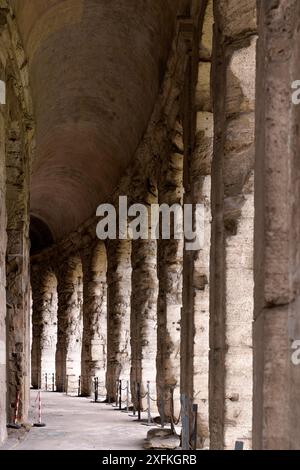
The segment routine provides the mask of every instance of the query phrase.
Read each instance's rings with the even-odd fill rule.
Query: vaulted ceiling
[[[33,216],[46,224],[55,239],[61,238],[94,213],[96,208],[112,191],[132,158],[146,128],[162,81],[173,35],[175,22],[182,0],[12,0],[13,6],[29,63],[30,79],[35,111],[37,135],[37,145],[31,185],[31,211]]]

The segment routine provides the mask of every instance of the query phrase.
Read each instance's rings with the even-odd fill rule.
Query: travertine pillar
[[[25,138],[24,130],[19,122],[16,120],[11,122],[7,130],[6,141],[6,192],[7,214],[7,263],[6,267],[7,279],[7,350],[8,372],[7,378],[8,396],[8,420],[13,419],[17,393],[20,392],[20,420],[27,419],[29,400],[29,390],[30,386],[29,369],[30,358],[29,331],[30,304],[29,299],[30,286],[29,281],[29,173],[30,160]],[[17,112],[16,107],[13,112]]]
[[[158,291],[157,270],[157,245],[156,240],[134,240],[132,243],[132,254],[131,258],[132,266],[132,283],[131,306],[131,352],[132,356],[131,373],[131,388],[133,397],[136,402],[135,388],[137,383],[141,383],[141,390],[143,395],[146,391],[147,381],[151,382],[151,390],[155,381],[157,340],[157,295]],[[146,402],[143,400],[143,407],[146,407]],[[155,395],[155,391],[153,391],[153,396]]]
[[[46,379],[45,374],[47,374],[47,381],[49,388],[52,381],[52,374],[55,374],[55,357],[57,337],[57,282],[56,277],[53,272],[39,272],[43,266],[40,266],[35,273],[32,268],[31,278],[32,294],[32,334],[31,367],[32,386],[35,388],[45,387],[46,383]]]
[[[181,388],[188,396],[193,403],[198,405],[197,428],[198,448],[209,447],[209,270],[211,231],[211,165],[213,141],[213,120],[211,96],[211,66],[213,11],[213,2],[209,1],[205,11],[199,53],[195,99],[192,105],[195,112],[195,134],[193,142],[193,149],[186,170],[187,174],[185,180],[187,202],[195,204],[202,204],[204,219],[201,223],[201,229],[205,233],[201,233],[202,245],[200,249],[184,252],[184,268],[183,272],[184,280],[182,320],[182,344],[181,351],[182,359]]]
[[[6,183],[5,178],[5,117],[4,119],[5,106],[0,103],[0,443],[2,443],[6,436],[6,326],[5,322],[6,312],[6,277],[5,273],[6,237],[6,211],[5,188]],[[4,78],[1,73],[0,78]]]
[[[210,422],[211,448],[233,449],[236,440],[243,440],[246,448],[251,448],[252,428],[252,332],[253,310],[253,243],[254,221],[254,125],[256,62],[256,8],[255,1],[221,1],[215,2],[215,30],[213,64],[213,92],[215,129],[214,154],[212,165],[212,224],[210,322]]]
[[[255,310],[254,333],[254,414],[253,445],[255,449],[300,450],[300,405],[299,401],[300,385],[299,343],[300,339],[300,250],[300,210],[299,199],[300,193],[299,138],[300,106],[292,103],[292,83],[300,78],[300,2],[285,0],[274,2],[263,0],[257,2],[259,24],[257,96],[255,212]]]
[[[173,394],[174,417],[178,418],[180,411],[180,333],[182,298],[182,269],[183,247],[183,226],[180,239],[174,238],[174,213],[170,212],[169,222],[170,226],[170,239],[165,240],[160,237],[158,241],[157,258],[159,287],[157,311],[157,359],[156,363],[157,373],[157,392],[159,404],[159,410],[164,406],[164,415],[166,419],[170,419],[172,412],[171,404]],[[175,133],[173,145],[176,149],[176,142],[179,141],[179,148],[163,161],[158,186],[159,204],[166,204],[170,209],[173,204],[182,206],[183,186],[183,160],[182,129],[179,123]]]
[[[77,394],[78,390],[78,380],[81,373],[81,356],[82,334],[83,325],[82,324],[82,305],[83,301],[82,282],[82,268],[80,258],[76,257],[71,257],[60,267],[58,275],[58,335],[56,355],[56,382],[58,391],[66,390],[69,394]]]
[[[82,351],[81,374],[81,394],[88,396],[93,392],[92,386],[94,377],[98,377],[99,389],[99,393],[103,399],[106,394],[105,379],[106,381],[107,335],[107,263],[106,249],[103,242],[98,242],[92,253],[83,252],[82,262],[83,264],[83,330]]]
[[[131,288],[131,240],[110,240],[108,244],[108,329],[107,358],[107,390],[109,399],[115,398],[116,384],[117,380],[126,381],[130,379],[131,354],[130,347],[130,310]],[[125,387],[125,381],[122,386]]]

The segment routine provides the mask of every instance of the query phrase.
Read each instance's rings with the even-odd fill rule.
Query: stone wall
[[[18,32],[9,3],[3,0],[0,3],[1,27],[0,35],[1,51],[1,79],[6,83],[6,104],[1,106],[2,117],[5,127],[5,135],[2,134],[2,146],[5,146],[5,170],[2,174],[7,180],[1,187],[5,197],[7,220],[5,224],[5,212],[2,212],[2,226],[6,228],[7,241],[6,254],[6,267],[3,262],[3,274],[6,270],[6,349],[7,375],[6,379],[7,397],[7,420],[10,421],[14,418],[16,398],[20,393],[20,404],[18,420],[22,421],[27,419],[30,381],[29,374],[30,349],[29,342],[29,324],[30,310],[29,293],[30,289],[29,276],[29,189],[30,171],[34,147],[32,109],[28,81],[28,72],[24,53],[19,39]],[[1,396],[5,396],[5,386],[0,390]],[[6,353],[2,351],[2,364]],[[3,421],[5,421],[5,413],[1,413]],[[5,254],[5,244],[1,251]],[[0,330],[5,334],[5,328]]]

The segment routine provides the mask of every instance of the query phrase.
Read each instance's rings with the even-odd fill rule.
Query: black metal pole
[[[78,397],[80,397],[81,389],[81,376],[79,376],[78,383]]]
[[[141,396],[140,383],[137,383],[137,394],[138,410],[138,421],[142,420],[141,419]]]
[[[135,404],[134,404],[136,396],[135,398],[132,393],[132,397],[133,411],[133,416],[137,415],[136,414],[136,411]],[[133,386],[132,390],[135,391],[136,389],[136,384],[137,383],[133,382]]]
[[[122,380],[119,380],[119,410],[123,409],[122,408]]]
[[[48,375],[49,374],[45,373],[45,386],[47,392],[48,390]]]
[[[192,440],[193,442],[193,450],[196,450],[197,446],[197,422],[198,410],[198,406],[197,404],[193,404],[192,408],[194,419],[194,424]]]
[[[54,390],[55,388],[55,375],[56,374],[52,373],[52,392],[56,391]]]

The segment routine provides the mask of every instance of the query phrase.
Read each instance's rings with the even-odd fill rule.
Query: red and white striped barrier
[[[46,424],[42,422],[42,404],[41,395],[41,391],[39,390],[36,400],[37,401],[38,399],[38,422],[34,423],[33,425],[36,427],[45,427],[46,425]]]
[[[8,428],[19,429],[21,428],[21,426],[18,422],[19,411],[20,397],[20,393],[18,390],[17,393],[15,407],[14,419],[13,423],[8,424],[7,426]]]

